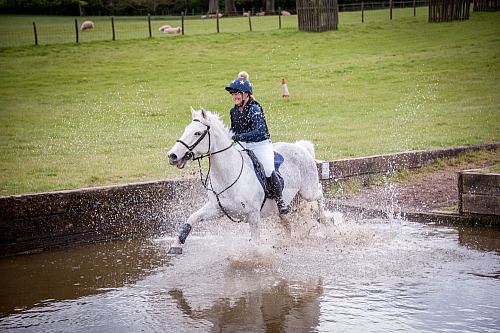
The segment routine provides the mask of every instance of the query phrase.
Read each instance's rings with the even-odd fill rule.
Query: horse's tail
[[[315,151],[314,146],[312,142],[307,140],[298,140],[300,141],[296,141],[296,145],[297,144],[301,146],[302,146],[307,149],[307,150],[311,155],[313,158],[314,160],[315,158]]]

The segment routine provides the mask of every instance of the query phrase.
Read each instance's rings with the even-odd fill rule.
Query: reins
[[[235,185],[240,178],[243,172],[244,164],[243,154],[239,151],[241,159],[241,168],[238,177],[227,187],[220,192],[216,192],[213,188],[210,180],[210,189],[208,183],[210,179],[211,163],[211,158],[212,156],[223,152],[233,147],[233,142],[227,147],[218,151],[210,153],[211,143],[210,126],[205,124],[204,124],[207,128],[199,138],[190,146],[189,146],[181,140],[175,140],[185,146],[188,150],[184,156],[184,158],[187,158],[198,161],[200,175],[200,179],[203,185],[206,190],[210,190],[215,196],[221,210],[231,221],[236,222],[242,222],[241,220],[237,220],[232,218],[224,208],[221,203],[219,197],[220,195]],[[194,155],[192,151],[204,138],[208,134],[209,141],[208,148],[208,152],[195,158],[193,158]],[[207,175],[203,181],[203,175],[201,163],[200,161],[207,156],[209,161]],[[193,119],[193,121],[197,121],[201,123],[201,121],[197,119]]]

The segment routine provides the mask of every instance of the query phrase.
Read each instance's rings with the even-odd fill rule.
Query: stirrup
[[[278,198],[280,199],[276,199],[276,201],[279,213],[281,214],[285,214],[289,213],[290,209],[290,206],[286,204],[283,200],[284,199]]]

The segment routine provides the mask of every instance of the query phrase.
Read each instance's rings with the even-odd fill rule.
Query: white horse
[[[205,220],[218,218],[225,215],[233,220],[237,219],[249,223],[252,240],[258,243],[260,236],[260,218],[279,213],[274,199],[265,199],[265,193],[255,173],[252,162],[248,154],[236,148],[228,135],[228,131],[217,115],[203,109],[196,111],[191,107],[192,122],[187,125],[183,134],[168,153],[169,163],[182,170],[190,161],[202,158],[208,158],[209,166],[204,184],[208,194],[208,201],[202,208],[191,215],[185,223],[169,249],[169,254],[182,254],[182,247],[194,224]],[[318,219],[322,222],[326,221],[323,206],[323,194],[314,157],[314,147],[310,141],[301,141],[296,143],[274,143],[274,150],[284,157],[284,161],[279,170],[284,180],[283,200],[290,202],[298,194],[308,201],[318,201]],[[286,215],[280,215],[285,226],[289,225]]]

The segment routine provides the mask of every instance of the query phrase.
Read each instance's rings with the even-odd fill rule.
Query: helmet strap
[[[238,107],[243,108],[248,101],[249,97],[249,94],[245,100],[244,96],[245,92],[239,92],[241,93],[242,101],[238,106]]]

